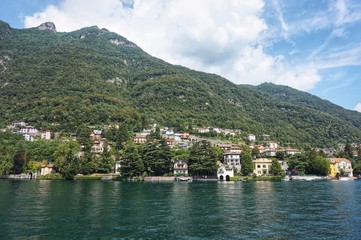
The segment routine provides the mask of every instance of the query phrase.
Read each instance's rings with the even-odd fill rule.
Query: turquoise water
[[[107,181],[22,181],[0,180],[0,239],[306,239],[361,239],[361,181],[337,182],[244,182],[200,183],[126,183]]]

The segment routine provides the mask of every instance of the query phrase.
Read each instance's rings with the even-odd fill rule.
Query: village
[[[301,149],[280,146],[277,142],[271,140],[270,136],[266,134],[261,135],[259,140],[255,134],[247,134],[246,139],[243,139],[243,143],[247,143],[247,147],[252,150],[252,157],[253,171],[251,175],[255,177],[275,176],[271,169],[273,160],[277,158],[282,170],[282,176],[286,176],[283,180],[350,180],[354,179],[352,161],[346,158],[333,156],[338,152],[344,150],[345,146],[340,144],[337,149],[329,148],[315,148],[314,151],[321,151],[326,155],[329,162],[329,171],[327,176],[301,176],[294,169],[290,169],[286,160],[278,157],[281,156],[292,156],[303,153]],[[164,127],[159,127],[155,124],[150,128],[134,134],[132,139],[135,144],[144,144],[148,141],[147,136],[158,130],[161,136],[166,142],[170,149],[188,149],[195,143],[201,141],[206,141],[210,142],[212,146],[217,147],[222,150],[222,155],[217,162],[218,168],[216,176],[211,177],[203,176],[203,180],[214,181],[223,181],[240,180],[237,176],[241,171],[242,167],[241,154],[243,145],[230,140],[217,138],[217,136],[226,136],[236,140],[239,136],[240,130],[223,129],[215,127],[197,128],[194,129],[195,135],[185,131],[175,132],[172,128]],[[8,125],[6,129],[1,129],[2,132],[9,131],[15,134],[21,134],[26,141],[36,141],[41,139],[45,141],[75,141],[77,136],[75,132],[66,137],[60,137],[59,133],[55,133],[48,130],[42,131],[22,121],[16,121]],[[189,181],[193,180],[189,173],[189,168],[187,160],[183,159],[174,159],[173,163],[172,176],[154,176],[144,179],[150,181],[166,181],[185,180]],[[92,129],[89,137],[92,143],[90,152],[96,155],[111,151],[114,144],[104,137],[102,129]],[[34,178],[37,176],[45,176],[57,172],[53,164],[50,162],[43,164],[40,169],[36,172],[19,176],[10,175],[10,178]],[[111,179],[115,176],[120,175],[121,161],[114,158],[114,166],[111,175],[102,176],[103,179]],[[79,151],[77,155],[81,158],[84,154],[84,151]],[[205,137],[211,132],[216,134],[212,137]],[[354,156],[357,157],[358,151],[353,151]],[[354,148],[359,147],[356,144]]]

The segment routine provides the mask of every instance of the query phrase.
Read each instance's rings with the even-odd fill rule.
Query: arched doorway
[[[223,175],[220,175],[219,179],[221,180],[219,181],[223,181],[224,179]]]
[[[230,181],[230,176],[228,175],[226,175],[226,181]]]

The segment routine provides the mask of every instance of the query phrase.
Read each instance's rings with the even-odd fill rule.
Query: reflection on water
[[[21,181],[1,180],[0,185],[1,194],[0,199],[0,239],[18,238],[23,239],[125,239],[129,238],[164,239],[319,239],[361,239],[359,231],[361,227],[361,181],[343,182],[245,182],[195,183],[126,183],[106,181]]]

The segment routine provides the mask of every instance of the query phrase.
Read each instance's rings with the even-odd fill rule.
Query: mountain
[[[263,84],[259,86],[237,85],[217,75],[196,71],[180,66],[172,65],[149,55],[135,44],[125,38],[107,30],[93,26],[67,33],[57,32],[54,23],[44,23],[37,28],[21,29],[14,29],[4,22],[0,22],[0,112],[0,126],[4,126],[15,120],[24,120],[41,128],[48,128],[60,131],[74,131],[83,123],[96,126],[104,124],[123,123],[132,125],[137,130],[148,124],[156,122],[162,125],[183,129],[199,126],[212,126],[241,129],[244,135],[251,133],[258,135],[266,134],[286,145],[309,144],[315,146],[333,145],[347,138],[351,141],[361,142],[361,113],[347,110],[308,94],[286,87],[269,84]]]

